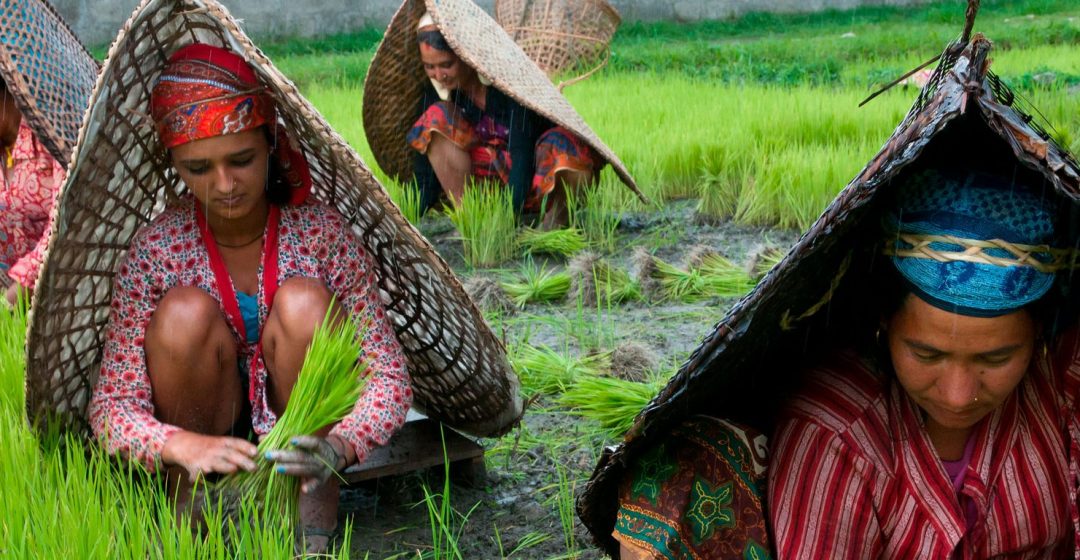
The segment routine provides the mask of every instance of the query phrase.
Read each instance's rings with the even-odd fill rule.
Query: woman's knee
[[[431,141],[427,153],[427,155],[433,166],[447,165],[467,171],[471,168],[471,157],[466,149],[460,146],[445,135],[434,131],[431,135]]]
[[[168,291],[158,303],[147,328],[146,339],[147,348],[154,347],[166,349],[174,355],[187,352],[205,353],[207,344],[215,338],[221,338],[231,343],[232,339],[225,323],[217,301],[206,292],[196,287],[177,287]]]
[[[315,329],[325,318],[333,300],[333,294],[321,280],[304,277],[296,277],[288,280],[281,285],[276,292],[267,327],[274,325],[275,330],[279,329],[288,337],[310,338]]]

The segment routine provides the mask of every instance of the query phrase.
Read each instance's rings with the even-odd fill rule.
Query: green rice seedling
[[[567,558],[577,558],[580,554],[574,532],[576,517],[575,511],[576,489],[576,481],[569,477],[565,468],[557,458],[554,461],[558,482],[557,503],[560,522],[562,528]]]
[[[532,228],[525,228],[517,236],[517,246],[522,249],[526,255],[541,254],[547,254],[565,256],[570,256],[583,250],[588,246],[582,231],[574,227],[546,231]]]
[[[615,250],[617,230],[627,209],[639,203],[636,198],[631,198],[632,193],[622,185],[617,176],[610,169],[605,169],[597,183],[583,188],[576,196],[568,194],[568,205],[571,211],[571,223],[581,230],[590,245],[600,251],[611,252]]]
[[[459,233],[462,242],[465,261],[472,267],[491,267],[512,257],[514,253],[516,220],[509,190],[492,185],[470,183],[466,188],[461,203],[447,210],[447,214]]]
[[[541,532],[532,532],[528,533],[519,539],[516,545],[509,553],[505,553],[497,526],[493,524],[495,534],[495,538],[500,552],[500,558],[509,560],[519,553],[523,552],[551,539],[551,535],[545,534]]]
[[[420,193],[414,181],[402,184],[395,180],[387,178],[383,183],[391,199],[410,223],[414,225],[419,225],[422,217],[420,205]]]
[[[705,284],[704,291],[708,296],[723,297],[738,297],[744,295],[756,284],[749,276],[744,268],[733,263],[719,254],[711,254],[703,257],[697,269],[701,274]]]
[[[751,182],[754,174],[753,161],[747,159],[750,154],[743,150],[731,150],[711,149],[702,156],[702,164],[698,186],[699,201],[696,210],[696,216],[699,222],[715,225],[734,216],[744,185]]]
[[[654,266],[653,276],[658,279],[667,297],[679,300],[692,301],[707,297],[706,290],[706,282],[699,270],[695,269],[685,270],[652,255]]]
[[[440,424],[440,437],[442,442],[444,471],[442,493],[431,492],[426,483],[422,484],[424,496],[423,502],[427,510],[432,539],[432,553],[421,557],[429,557],[433,560],[463,560],[463,556],[458,544],[469,516],[479,506],[479,502],[463,515],[454,510],[451,503],[450,477],[450,463],[447,456],[443,429]]]
[[[0,412],[21,410],[25,400],[24,389],[25,391],[24,375],[22,366],[25,362],[24,353],[24,342],[27,326],[27,315],[25,305],[20,303],[9,310],[0,309],[0,408]]]
[[[241,472],[225,477],[216,485],[215,490],[226,495],[252,496],[265,500],[266,511],[292,521],[296,521],[297,478],[289,476],[278,475],[265,457],[267,452],[288,447],[291,439],[300,435],[308,435],[339,421],[353,409],[364,387],[363,373],[367,368],[360,345],[361,331],[353,321],[347,318],[337,321],[329,313],[315,332],[285,409],[273,428],[258,444],[257,470],[253,472]]]
[[[569,413],[597,421],[610,437],[619,437],[631,427],[636,416],[655,395],[662,386],[658,383],[638,383],[608,377],[594,376],[581,376],[564,392],[557,399],[559,404],[568,409]]]
[[[610,368],[610,353],[601,353],[575,358],[566,353],[560,353],[543,344],[518,344],[510,353],[511,364],[521,380],[523,393],[528,396],[536,394],[555,394],[566,390],[576,382],[579,378],[598,375]]]
[[[508,280],[501,283],[502,288],[514,304],[523,309],[528,303],[557,301],[564,298],[570,289],[571,283],[570,275],[565,272],[557,272],[552,269],[537,265],[530,260],[526,260],[520,271],[522,280]]]

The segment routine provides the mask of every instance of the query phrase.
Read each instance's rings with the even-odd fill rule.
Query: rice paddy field
[[[529,404],[523,423],[502,439],[485,440],[487,478],[461,485],[440,468],[344,489],[335,557],[385,559],[602,558],[574,516],[573,505],[603,446],[617,442],[636,414],[736,300],[745,294],[883,144],[917,95],[917,88],[898,86],[861,108],[856,105],[871,92],[938,53],[962,28],[963,2],[949,1],[909,9],[875,8],[804,15],[752,14],[738,20],[691,24],[639,23],[624,25],[615,38],[609,67],[564,93],[634,174],[649,203],[639,201],[608,172],[573,204],[572,228],[547,235],[513,222],[502,198],[481,196],[457,212],[417,217],[410,187],[385,180],[366,146],[360,114],[363,78],[382,31],[372,30],[321,39],[262,41],[264,50],[376,171],[394,198],[462,278],[507,348]],[[0,536],[0,558],[290,558],[292,534],[276,519],[247,506],[244,524],[213,523],[200,535],[176,527],[165,492],[152,477],[106,458],[94,447],[61,435],[40,436],[26,426],[23,413],[22,315],[0,313]],[[1073,0],[985,0],[976,27],[996,42],[993,67],[1063,146],[1080,152],[1080,6]]]

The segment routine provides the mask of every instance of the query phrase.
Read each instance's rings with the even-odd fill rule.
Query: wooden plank
[[[347,484],[381,477],[402,474],[443,464],[443,440],[440,436],[439,422],[424,418],[408,422],[393,437],[387,445],[372,451],[367,460],[363,464],[350,467],[342,474]],[[466,462],[474,469],[479,461],[482,470],[484,450],[474,441],[446,427],[444,433],[447,460],[452,464]]]

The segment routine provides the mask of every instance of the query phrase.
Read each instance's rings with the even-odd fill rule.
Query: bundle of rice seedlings
[[[721,255],[717,250],[707,245],[699,244],[694,244],[688,251],[685,258],[687,269],[700,269],[706,259]]]
[[[564,256],[571,256],[585,249],[587,245],[584,235],[579,229],[572,227],[545,231],[533,228],[526,228],[517,236],[517,245],[523,250],[526,255],[539,254],[548,254]]]
[[[460,235],[463,247],[463,256],[469,265],[475,267],[490,267],[513,257],[516,222],[516,218],[512,205],[511,195],[507,189],[481,183],[467,185],[461,203],[447,210],[447,214]]]
[[[214,485],[213,490],[234,504],[230,513],[230,519],[237,514],[235,505],[249,499],[262,501],[264,511],[272,513],[292,522],[297,520],[298,481],[295,477],[277,474],[265,456],[267,451],[287,448],[291,439],[297,436],[313,434],[324,427],[338,422],[353,409],[364,387],[364,373],[368,366],[364,360],[360,343],[361,335],[357,326],[348,317],[334,325],[329,314],[316,330],[284,412],[272,429],[258,444],[257,469],[253,472],[240,472],[224,477]]]
[[[695,210],[695,218],[697,222],[710,225],[716,225],[729,218],[734,214],[738,198],[738,191],[727,178],[723,172],[714,173],[707,169],[702,169],[702,175],[697,186],[699,201]]]
[[[711,248],[703,246],[695,246],[690,253],[686,270],[653,256],[649,255],[651,276],[658,281],[666,297],[684,301],[693,301],[710,298],[725,298],[743,295],[752,288],[753,284],[743,269],[735,265]]]
[[[747,263],[747,273],[752,280],[756,283],[760,281],[765,275],[783,259],[785,252],[780,248],[775,246],[764,244],[760,244],[750,250]]]
[[[557,352],[546,345],[520,344],[510,354],[510,361],[522,384],[522,391],[527,396],[538,394],[554,394],[564,391],[581,378],[597,376],[610,368],[611,353],[594,354],[576,358],[570,355]]]
[[[635,342],[628,342],[618,346],[612,351],[610,372],[612,377],[627,381],[642,382],[646,381],[650,373],[657,371],[659,366],[658,359],[654,352],[642,344]]]
[[[702,256],[698,269],[704,281],[704,291],[706,295],[718,297],[739,297],[751,290],[756,283],[747,274],[744,268],[736,265],[718,253]]]
[[[656,262],[656,258],[643,247],[637,245],[633,251],[631,261],[635,270],[634,278],[642,298],[652,302],[663,299],[664,291],[659,279]]]
[[[558,403],[569,409],[569,413],[597,421],[601,427],[613,437],[621,436],[632,426],[634,418],[644,408],[660,389],[661,385],[657,383],[641,383],[606,377],[582,376],[558,398]]]
[[[557,272],[548,268],[534,265],[531,261],[526,261],[521,270],[521,280],[508,280],[501,283],[501,287],[517,307],[524,308],[528,303],[557,301],[563,299],[570,289],[571,281],[570,275],[565,272]]]
[[[632,300],[640,300],[642,296],[639,284],[625,271],[611,266],[609,262],[593,252],[583,252],[574,257],[567,265],[567,270],[570,276],[571,284],[568,299],[587,307],[594,307],[601,301],[605,300],[610,303],[619,303]]]
[[[464,288],[470,297],[482,311],[503,314],[512,314],[517,308],[499,282],[490,276],[474,276],[467,279],[464,283]]]
[[[654,276],[658,279],[664,294],[669,297],[680,300],[691,301],[708,297],[706,293],[706,282],[701,273],[696,269],[683,270],[654,256],[653,261],[655,269]]]

